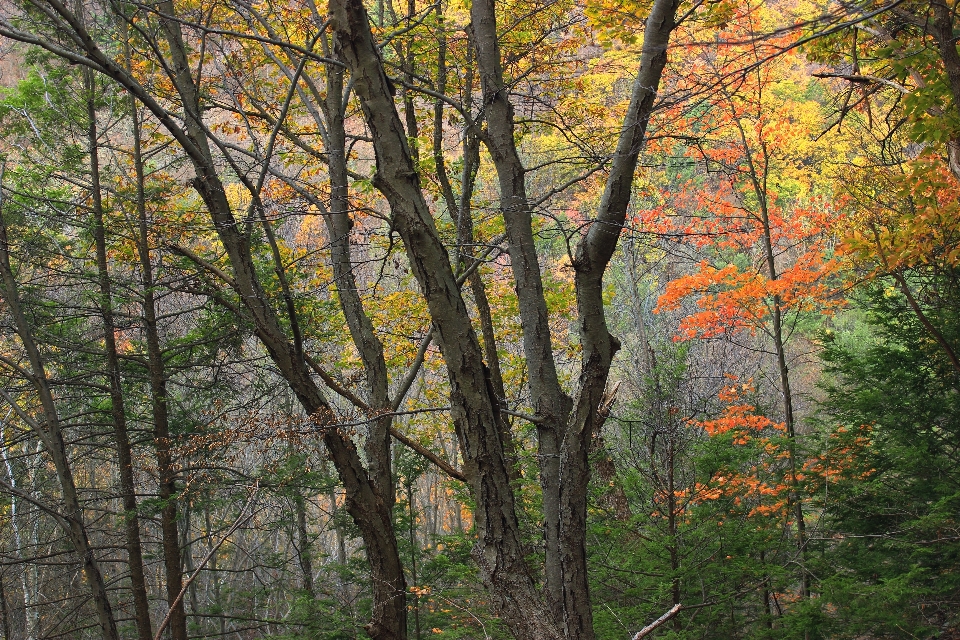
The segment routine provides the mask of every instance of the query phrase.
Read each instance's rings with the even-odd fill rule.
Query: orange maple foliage
[[[751,380],[738,384],[736,377],[728,375],[733,384],[722,387],[717,398],[726,405],[718,417],[702,421],[690,421],[690,427],[703,429],[711,438],[729,438],[731,446],[752,449],[750,468],[721,468],[705,483],[699,482],[683,492],[683,497],[693,504],[723,499],[731,500],[734,510],[740,511],[747,507],[747,517],[760,516],[786,516],[791,485],[788,468],[784,463],[790,454],[782,444],[782,439],[785,434],[785,426],[757,413],[757,408],[746,400],[756,390]]]
[[[766,328],[772,312],[772,301],[775,296],[781,310],[799,312],[818,310],[827,314],[838,302],[833,299],[829,278],[838,267],[830,231],[833,222],[831,209],[825,206],[785,212],[776,207],[769,207],[771,240],[781,257],[777,265],[777,279],[771,279],[765,267],[761,248],[763,224],[748,217],[724,215],[725,206],[716,207],[711,218],[692,218],[680,233],[693,236],[694,244],[706,244],[709,237],[718,253],[712,260],[702,258],[695,271],[670,281],[658,302],[657,311],[678,310],[685,300],[695,296],[699,309],[681,320],[676,340],[713,337],[746,330],[753,334]],[[733,259],[739,259],[739,265],[731,261],[723,264],[724,250],[733,250]],[[743,257],[749,258],[748,265],[743,265]]]
[[[701,257],[694,270],[669,282],[658,304],[657,311],[679,310],[687,299],[695,299],[699,310],[688,314],[681,322],[676,340],[708,338],[745,331],[753,333],[767,329],[773,313],[828,311],[834,305],[828,280],[836,270],[838,251],[834,237],[837,213],[819,188],[820,176],[804,168],[820,164],[832,148],[817,135],[821,106],[806,97],[806,80],[798,79],[804,61],[794,54],[784,54],[772,61],[764,60],[772,52],[790,45],[786,37],[757,44],[748,38],[764,18],[760,7],[738,9],[737,19],[718,37],[730,43],[751,42],[721,46],[717,55],[692,58],[679,83],[705,82],[710,97],[692,113],[676,113],[683,130],[702,132],[696,142],[662,150],[688,158],[698,170],[695,176],[664,188],[654,196],[659,205],[639,210],[634,220],[638,230],[693,249]],[[732,76],[737,77],[735,90],[711,88]]]

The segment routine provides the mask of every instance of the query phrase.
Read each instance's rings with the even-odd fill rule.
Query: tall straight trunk
[[[801,596],[810,597],[811,579],[806,567],[807,539],[803,505],[798,486],[795,419],[792,390],[790,384],[789,371],[786,359],[782,311],[782,301],[779,295],[774,294],[772,301],[772,334],[780,381],[785,424],[788,441],[788,449],[790,469],[791,501],[796,522],[796,543],[800,557],[801,577]],[[769,218],[764,198],[761,198],[761,213],[763,229],[765,260],[770,280],[775,281],[778,277],[772,243]]]
[[[82,508],[68,456],[60,419],[42,356],[32,334],[30,325],[22,308],[19,291],[12,269],[9,250],[10,245],[3,213],[2,195],[0,195],[0,279],[4,302],[13,319],[14,328],[20,339],[31,367],[31,381],[39,398],[42,411],[42,423],[32,418],[16,404],[11,406],[37,436],[52,460],[61,489],[64,512],[54,517],[67,535],[69,543],[81,561],[85,581],[90,589],[102,636],[106,640],[119,640],[116,623],[103,576],[89,538]]]
[[[193,575],[196,570],[193,554],[194,550],[192,545],[193,537],[192,519],[195,514],[191,507],[191,502],[187,501],[184,505],[178,521],[178,529],[180,537],[179,545],[182,550],[181,561],[184,572],[188,576]],[[193,615],[197,614],[200,609],[197,591],[197,581],[192,581],[187,585],[190,601],[190,608]]]
[[[220,637],[226,636],[226,619],[223,614],[222,600],[221,595],[221,582],[220,578],[217,554],[213,553],[209,563],[210,571],[213,577],[213,602],[219,612],[219,621]],[[208,553],[213,552],[216,543],[212,535],[213,530],[210,509],[210,498],[209,495],[204,507],[204,513],[207,541]]]
[[[762,600],[765,618],[765,625],[770,633],[766,634],[768,638],[772,638],[773,621],[774,617],[770,588],[770,578],[768,576],[764,578],[762,592]],[[766,574],[766,563],[765,552],[762,548],[759,553],[760,564]]]
[[[168,625],[173,640],[187,640],[186,617],[183,599],[177,600],[183,585],[183,571],[178,529],[175,477],[176,473],[172,458],[166,373],[160,339],[155,294],[155,282],[149,237],[149,222],[146,209],[145,178],[141,145],[139,118],[135,102],[132,107],[134,167],[135,171],[138,225],[137,247],[141,272],[143,328],[147,345],[147,363],[154,434],[154,444],[158,470],[162,553],[165,575],[166,603],[173,608]]]
[[[296,552],[302,575],[302,586],[304,591],[311,600],[316,599],[313,577],[313,570],[310,552],[310,545],[307,522],[306,502],[298,487],[294,496],[294,501],[296,520]]]
[[[11,627],[18,636],[29,640],[33,640],[33,628],[28,617],[28,613],[30,602],[30,587],[28,583],[26,567],[20,562],[13,565],[17,570],[20,586],[17,601],[11,605],[15,616],[11,621]],[[19,557],[24,547],[20,527],[20,519],[17,496],[10,495],[9,521],[13,535],[13,550]],[[17,482],[6,446],[1,446],[0,453],[7,478],[7,483],[12,489],[17,489]],[[7,412],[7,418],[13,412],[11,410]]]
[[[681,604],[680,578],[677,574],[680,567],[680,556],[678,526],[679,507],[675,491],[676,471],[675,467],[676,459],[676,451],[675,447],[676,431],[668,422],[667,465],[668,528],[670,543],[669,549],[672,577],[671,589],[672,601],[673,606]],[[674,628],[678,633],[682,627],[680,619],[677,615],[673,621]]]
[[[790,502],[796,522],[796,544],[798,551],[801,576],[801,596],[810,597],[811,577],[806,567],[807,541],[805,520],[797,475],[796,429],[792,393],[786,354],[783,321],[783,302],[779,295],[773,294],[771,304],[771,332],[778,371],[787,439],[790,470]],[[774,282],[779,278],[773,241],[767,195],[768,153],[766,143],[761,143],[760,149],[762,166],[758,166],[757,160],[750,149],[746,132],[738,125],[739,134],[745,150],[749,177],[754,194],[757,198],[762,234],[763,258],[769,281]]]
[[[335,534],[335,556],[337,564],[342,567],[346,564],[347,560],[346,543],[346,536],[342,526],[337,522],[340,509],[338,505],[337,494],[335,489],[332,486],[327,493],[327,498],[330,506],[328,510]]]
[[[109,378],[112,417],[117,454],[125,539],[133,600],[135,621],[140,640],[151,640],[152,636],[149,606],[144,569],[131,449],[126,420],[125,402],[121,382],[121,374],[116,342],[111,285],[107,259],[103,204],[100,181],[100,165],[93,72],[85,69],[84,78],[87,92],[88,150],[90,160],[93,224],[100,295],[100,310],[103,326],[107,374]]]
[[[0,571],[0,617],[2,617],[2,624],[3,640],[12,640],[11,631],[11,616],[6,594],[7,592],[4,586],[4,574]]]
[[[408,526],[409,541],[411,550],[410,574],[413,588],[413,603],[412,607],[414,615],[413,627],[415,640],[421,640],[420,597],[418,590],[419,584],[417,561],[417,557],[419,553],[419,545],[416,535],[416,521],[414,503],[413,483],[409,482],[406,486],[406,490],[407,504],[409,513]]]

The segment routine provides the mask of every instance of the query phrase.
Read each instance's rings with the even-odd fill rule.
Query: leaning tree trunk
[[[84,515],[69,459],[59,414],[41,353],[34,339],[29,322],[23,310],[18,287],[12,269],[9,250],[10,244],[2,211],[2,199],[0,199],[0,282],[4,301],[13,319],[13,324],[31,367],[30,378],[39,398],[42,412],[42,423],[32,418],[10,397],[5,398],[19,416],[39,438],[53,462],[61,490],[65,513],[52,513],[59,526],[63,529],[74,551],[81,561],[84,578],[90,590],[104,640],[119,640],[116,623],[103,576],[88,535]],[[12,493],[18,493],[16,489],[8,485],[6,489]],[[21,494],[21,498],[30,498],[29,494]]]
[[[304,408],[322,431],[324,443],[346,489],[346,506],[362,535],[370,569],[373,600],[372,619],[365,629],[377,640],[403,640],[406,636],[406,605],[405,582],[392,520],[392,511],[369,477],[350,435],[332,425],[334,413],[314,381],[301,353],[288,339],[260,281],[253,261],[250,239],[243,234],[232,212],[210,148],[210,143],[202,120],[198,90],[192,77],[179,22],[174,19],[173,5],[169,1],[160,3],[163,26],[173,61],[174,84],[183,101],[185,113],[185,128],[181,129],[157,106],[150,109],[178,139],[188,153],[197,173],[193,184],[206,205],[234,271],[232,284],[249,313],[257,335]]]

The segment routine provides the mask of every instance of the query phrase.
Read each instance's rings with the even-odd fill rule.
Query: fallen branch
[[[250,514],[244,515],[247,510],[252,504],[259,487],[255,484],[252,490],[249,498],[246,504],[243,508],[238,518],[215,546],[208,552],[194,572],[183,585],[178,595],[170,605],[167,614],[161,623],[155,635],[155,640],[161,640],[162,635],[170,621],[173,612],[182,599],[188,588],[204,568],[207,563],[227,539],[248,520],[253,517],[254,513],[251,509]]]
[[[672,619],[678,614],[682,607],[680,603],[676,604],[668,611],[656,620],[639,631],[633,638],[633,640],[641,640],[647,636],[660,626]]]
[[[407,437],[394,427],[390,426],[389,432],[393,437],[406,446],[430,461],[446,474],[452,478],[466,483],[467,479],[461,472],[428,449],[415,441]]]

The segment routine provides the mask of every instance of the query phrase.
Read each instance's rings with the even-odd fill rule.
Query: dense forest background
[[[960,5],[954,0],[502,0],[252,1],[9,0],[0,7],[0,615],[2,638],[471,639],[789,639],[960,638]]]

